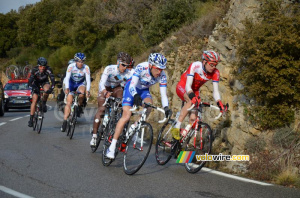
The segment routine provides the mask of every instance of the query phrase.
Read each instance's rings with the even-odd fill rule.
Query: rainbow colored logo
[[[195,155],[195,151],[181,151],[177,159],[176,163],[191,163]]]

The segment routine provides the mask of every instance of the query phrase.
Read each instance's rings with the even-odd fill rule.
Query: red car
[[[18,108],[30,108],[32,100],[31,90],[28,87],[28,79],[20,79],[18,80],[9,80],[4,87],[4,93],[5,103],[4,107],[5,111],[8,111],[9,109]]]

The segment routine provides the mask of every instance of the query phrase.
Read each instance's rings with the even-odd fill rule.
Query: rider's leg
[[[80,85],[82,86],[79,86],[77,90],[83,94],[81,94],[79,95],[78,102],[79,106],[82,106],[85,95],[85,93],[86,87],[84,85]]]
[[[31,106],[30,111],[30,119],[28,123],[28,126],[31,127],[33,126],[33,118],[37,102],[38,96],[36,93],[33,93]]]
[[[153,102],[152,98],[146,98],[145,97],[144,102],[147,103],[153,104]],[[152,108],[150,107],[147,108],[147,112],[146,116],[148,117],[152,110]]]
[[[70,93],[67,97],[67,104],[65,105],[64,114],[64,118],[63,123],[61,129],[62,132],[65,132],[67,124],[67,119],[70,113],[71,109],[71,107],[73,99],[73,95],[71,94]]]
[[[103,93],[104,92],[100,92],[97,98],[98,103],[98,107],[97,112],[95,115],[93,125],[93,135],[92,139],[90,143],[91,146],[95,146],[96,144],[97,135],[97,131],[101,122],[102,118],[103,120],[105,110],[105,106],[103,106],[104,103],[106,98],[105,97]]]
[[[119,120],[116,126],[114,136],[112,142],[106,155],[108,157],[113,159],[114,157],[115,150],[117,141],[123,130],[125,125],[130,119],[131,115],[131,111],[129,110],[133,107],[129,106],[123,106],[123,112],[122,116]]]
[[[50,89],[50,85],[51,84],[47,83],[43,85],[44,92],[43,95],[43,100],[42,98],[43,102],[43,111],[46,112],[47,112],[47,108],[46,103],[49,96],[49,94],[45,93]]]

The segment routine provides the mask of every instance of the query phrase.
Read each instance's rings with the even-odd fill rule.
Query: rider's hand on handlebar
[[[229,106],[228,103],[224,106],[220,100],[217,102],[218,107],[220,108],[220,112],[223,113],[223,114],[227,112]]]
[[[139,94],[135,94],[134,97],[134,103],[138,108],[138,106],[142,106],[142,99],[140,95]]]
[[[196,105],[194,106],[197,107],[198,107],[201,101],[200,97],[196,96],[191,100],[192,104]]]
[[[170,110],[168,106],[165,106],[164,109],[165,113],[165,117],[168,118],[170,115],[171,117],[172,112],[171,108]]]

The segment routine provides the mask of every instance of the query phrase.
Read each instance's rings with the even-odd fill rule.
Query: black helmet
[[[46,66],[47,65],[47,61],[46,58],[42,57],[39,57],[37,61],[37,64],[42,66]]]

